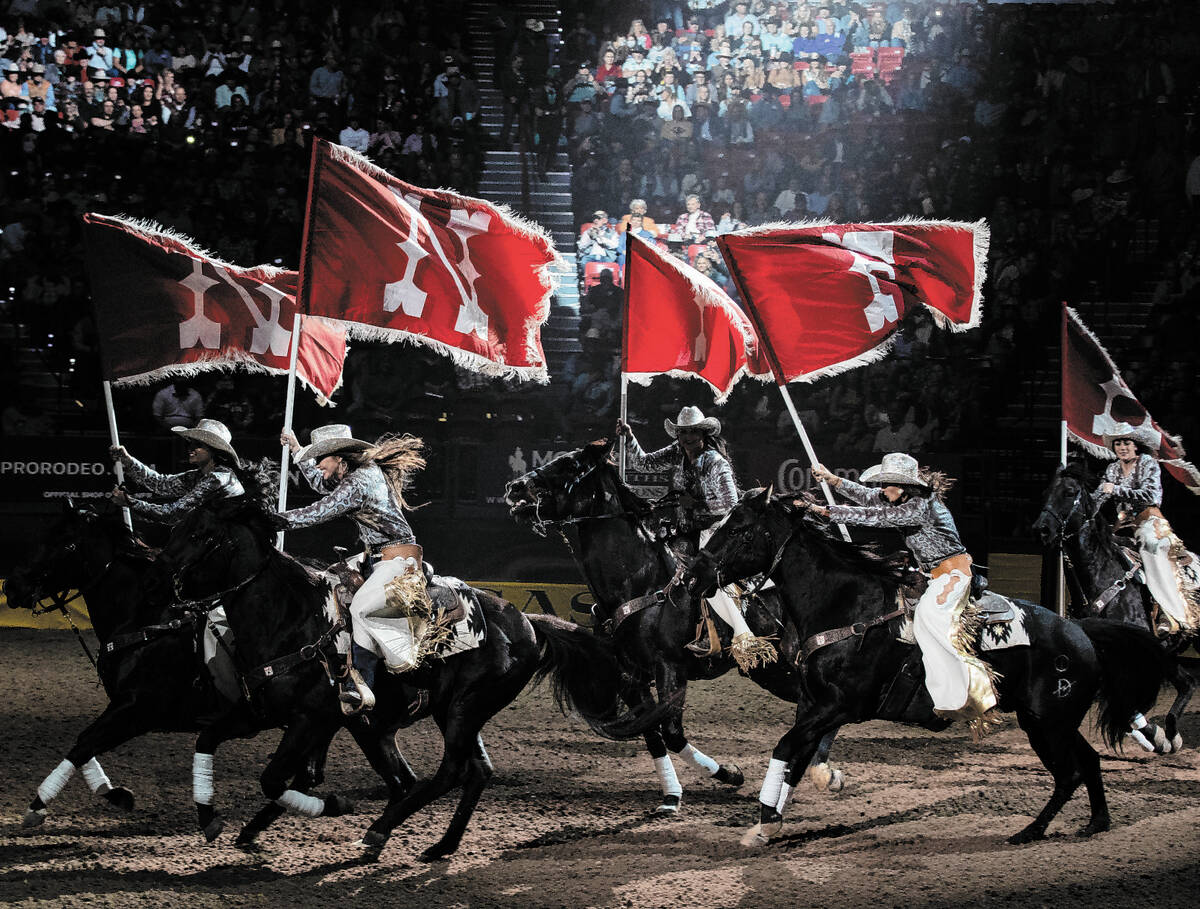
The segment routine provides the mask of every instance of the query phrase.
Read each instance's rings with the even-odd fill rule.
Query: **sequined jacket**
[[[353,520],[365,545],[376,550],[394,543],[412,544],[416,542],[415,535],[392,494],[382,470],[374,463],[368,462],[348,473],[340,482],[332,483],[326,480],[314,460],[309,459],[298,464],[306,480],[322,498],[308,506],[286,511],[281,515],[290,529],[319,525],[343,516]]]
[[[1119,461],[1112,461],[1105,470],[1102,483],[1092,494],[1095,504],[1099,507],[1111,498],[1116,500],[1119,509],[1136,513],[1150,506],[1161,506],[1163,496],[1161,480],[1161,469],[1157,461],[1148,454],[1140,454],[1134,469],[1128,476],[1124,475]],[[1100,491],[1103,483],[1112,483],[1117,490],[1111,494]]]
[[[670,491],[677,493],[691,495],[702,501],[706,512],[713,517],[724,516],[738,503],[739,494],[731,465],[716,449],[706,448],[697,459],[694,465],[690,464],[679,443],[675,442],[661,449],[648,453],[643,450],[635,437],[631,434],[627,451],[628,465],[631,470],[658,473],[670,472]]]
[[[178,474],[160,474],[131,455],[124,461],[126,478],[155,495],[175,499],[169,503],[158,504],[130,498],[129,507],[135,514],[168,523],[176,523],[197,507],[210,500],[238,496],[244,493],[242,485],[232,470],[221,466],[210,472],[194,469]]]
[[[837,523],[858,526],[898,529],[903,533],[906,546],[917,560],[921,570],[928,571],[947,558],[966,552],[949,509],[935,496],[914,497],[903,503],[895,504],[888,501],[881,490],[868,487],[843,478],[834,489],[841,495],[857,504],[853,506],[835,505],[829,508],[830,519]]]

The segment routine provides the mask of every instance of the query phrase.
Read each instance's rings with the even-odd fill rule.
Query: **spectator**
[[[370,140],[370,133],[361,126],[361,118],[356,112],[352,112],[348,119],[348,125],[341,130],[338,141],[342,145],[364,154],[367,152]]]
[[[641,218],[640,225],[642,230],[652,235],[657,236],[659,229],[657,224],[647,215],[648,209],[646,201],[640,198],[633,198],[629,204],[629,212],[623,216],[617,226],[618,233],[622,233],[630,227],[632,221],[636,218]]]
[[[579,242],[579,259],[580,263],[595,262],[616,262],[618,257],[617,252],[621,241],[610,223],[606,211],[598,210],[593,215],[592,222],[583,233]]]
[[[309,95],[314,101],[332,107],[340,104],[345,94],[345,78],[334,53],[326,53],[322,65],[313,70],[309,82]]]
[[[192,428],[204,417],[204,405],[202,395],[185,380],[179,379],[170,385],[166,385],[155,394],[152,404],[152,411],[155,422],[166,431],[175,427]]]
[[[685,242],[692,243],[702,242],[710,232],[715,232],[715,223],[710,213],[701,209],[701,201],[698,195],[691,194],[686,197],[686,211],[678,216],[671,231],[672,235],[676,235]]]

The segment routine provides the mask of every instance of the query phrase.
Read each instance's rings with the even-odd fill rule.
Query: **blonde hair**
[[[360,452],[341,455],[356,466],[369,461],[374,462],[383,472],[389,488],[401,509],[409,509],[404,494],[409,476],[423,469],[427,464],[423,454],[424,444],[422,439],[407,433],[399,435],[389,433],[382,436],[370,447]]]

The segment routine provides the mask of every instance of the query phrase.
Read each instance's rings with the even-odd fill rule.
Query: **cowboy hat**
[[[190,428],[178,426],[172,427],[173,431],[182,437],[199,443],[209,448],[227,453],[237,461],[239,457],[231,444],[232,434],[225,424],[213,419],[201,419],[195,428]]]
[[[918,461],[907,454],[898,452],[884,455],[880,464],[868,468],[861,474],[859,481],[864,484],[871,483],[885,485],[913,485],[929,488],[929,484],[920,477]]]
[[[665,431],[672,438],[676,438],[678,429],[697,429],[715,436],[720,435],[721,429],[720,421],[716,417],[706,418],[700,409],[694,406],[686,406],[681,409],[676,422],[672,422],[669,418],[664,420]]]
[[[325,457],[336,453],[352,451],[361,451],[371,447],[370,443],[353,438],[350,427],[344,424],[330,424],[312,430],[310,434],[310,444],[296,454],[297,462],[311,459],[319,461]]]
[[[1151,451],[1157,451],[1161,443],[1161,435],[1149,425],[1133,426],[1127,423],[1116,423],[1106,432],[1102,436],[1104,446],[1111,450],[1115,442],[1124,439],[1128,439]]]

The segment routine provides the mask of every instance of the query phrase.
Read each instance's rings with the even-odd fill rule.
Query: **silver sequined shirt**
[[[1161,469],[1157,461],[1148,454],[1140,454],[1135,467],[1128,476],[1124,475],[1119,461],[1112,461],[1104,471],[1103,482],[1113,484],[1117,489],[1113,494],[1103,493],[1099,487],[1093,492],[1093,499],[1098,507],[1112,497],[1124,511],[1138,512],[1150,506],[1161,506],[1163,495],[1161,479]]]
[[[835,505],[829,508],[830,519],[837,523],[856,526],[898,529],[903,533],[906,546],[917,560],[922,570],[928,571],[947,558],[966,552],[949,509],[936,496],[918,496],[896,505],[888,501],[881,490],[865,486],[843,478],[834,490],[857,504],[853,506]]]
[[[634,435],[630,434],[627,455],[629,469],[657,473],[670,473],[670,488],[673,492],[691,494],[694,488],[694,480],[698,480],[706,511],[715,516],[724,516],[739,502],[739,494],[731,465],[716,449],[706,448],[697,459],[694,466],[689,464],[678,441],[653,452],[645,453]]]
[[[291,529],[318,525],[340,517],[347,517],[353,520],[364,544],[375,549],[394,543],[411,544],[416,542],[415,535],[392,494],[382,470],[372,462],[368,462],[348,473],[340,482],[333,484],[326,481],[314,460],[309,459],[298,464],[310,487],[324,496],[310,505],[286,511],[282,515]]]
[[[174,498],[173,502],[158,504],[131,498],[129,507],[135,514],[168,523],[178,522],[195,508],[210,500],[238,496],[244,494],[244,489],[232,470],[221,466],[210,472],[194,469],[178,474],[160,474],[131,455],[125,463],[125,472],[128,479],[157,496]]]

